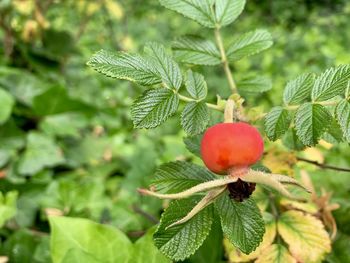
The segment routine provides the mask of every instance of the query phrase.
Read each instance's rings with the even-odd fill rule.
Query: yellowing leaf
[[[279,244],[274,244],[265,249],[263,254],[254,262],[257,263],[295,263],[297,262],[295,258],[293,258],[285,247]]]
[[[27,15],[31,14],[34,9],[34,6],[35,4],[33,0],[14,0],[12,3],[14,7],[20,14]]]
[[[311,214],[314,214],[318,212],[318,210],[317,206],[313,203],[304,203],[288,199],[283,199],[285,198],[281,199],[280,204],[285,207],[304,211]]]
[[[233,246],[229,240],[228,239],[224,239],[224,247],[229,259],[229,262],[246,262],[254,260],[256,258],[264,252],[264,250],[270,246],[274,240],[276,235],[276,225],[273,221],[273,223],[267,224],[265,227],[266,230],[264,236],[263,235],[263,240],[259,247],[254,251],[248,255],[243,253]]]
[[[265,155],[262,163],[267,167],[274,173],[281,174],[290,175],[290,176],[294,174],[293,166],[294,166],[297,161],[296,157],[295,157],[294,153],[282,151],[276,148],[271,148],[266,155]]]
[[[321,262],[325,254],[331,251],[330,238],[321,221],[311,215],[307,215],[300,212],[291,210],[282,214],[279,219],[278,224],[278,232],[282,237],[285,242],[289,245],[289,249],[291,253],[299,262],[312,263]]]
[[[111,16],[118,20],[122,19],[124,14],[123,10],[121,6],[118,2],[111,0],[107,0],[105,1],[107,9]]]
[[[324,157],[321,151],[318,149],[314,147],[310,147],[312,148],[306,148],[303,152],[304,157],[310,160],[320,162],[318,163],[323,163],[324,161]]]

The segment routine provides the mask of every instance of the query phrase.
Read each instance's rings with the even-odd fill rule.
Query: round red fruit
[[[208,169],[217,174],[228,174],[231,169],[246,168],[255,163],[259,160],[263,152],[264,148],[263,140],[260,134],[256,128],[246,123],[240,122],[236,123],[219,123],[207,129],[201,141],[201,157]]]

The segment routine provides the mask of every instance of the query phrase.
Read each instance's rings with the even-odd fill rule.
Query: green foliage
[[[252,198],[239,203],[234,201],[227,195],[222,195],[216,202],[216,209],[219,215],[220,215],[221,223],[224,235],[237,247],[244,253],[248,254],[256,249],[262,240],[265,231],[263,219],[258,208]]]
[[[284,103],[287,105],[292,104],[297,104],[305,101],[310,98],[311,89],[312,89],[314,83],[315,75],[310,73],[307,73],[300,76],[295,79],[288,82],[285,88],[283,96]]]
[[[104,261],[105,262],[129,262],[131,249],[132,244],[122,232],[114,228],[107,226],[98,224],[85,219],[76,219],[61,217],[50,217],[50,225],[52,230],[51,241],[51,251],[53,263],[60,262],[71,262],[76,260],[80,260],[91,263]]]
[[[0,227],[2,227],[8,219],[10,219],[15,216],[17,210],[16,203],[18,195],[18,192],[14,191],[10,192],[8,192],[4,195],[1,191],[0,194],[0,215],[1,213],[0,222]]]
[[[10,94],[6,91],[2,89],[0,89],[0,99],[1,103],[0,108],[0,124],[3,124],[8,119],[11,114],[12,109],[14,104],[14,100],[11,94]]]
[[[194,206],[198,202],[198,198],[189,198],[191,199],[176,200],[171,202],[169,206],[162,215],[160,223],[154,236],[155,245],[159,248],[162,253],[175,260],[183,260],[193,254],[203,243],[210,231],[213,220],[213,205],[209,206],[202,211],[187,222],[167,229],[166,227],[184,217]]]
[[[201,74],[188,70],[187,74],[186,85],[186,89],[191,96],[193,98],[197,100],[202,100],[206,98],[207,94],[207,85],[205,81],[203,76]]]
[[[196,135],[204,131],[209,121],[209,112],[208,108],[205,103],[201,102],[189,102],[185,107],[183,113],[182,111],[181,120],[181,124],[185,131],[190,135]]]
[[[290,125],[291,119],[290,113],[285,109],[282,107],[277,106],[272,109],[268,114],[265,119],[265,130],[266,134],[270,140],[274,141],[282,136],[288,129]]]
[[[134,124],[135,128],[153,128],[158,126],[165,121],[172,115],[176,112],[179,104],[179,99],[177,95],[173,91],[166,89],[152,89],[144,92],[142,96],[137,99],[132,106],[131,111],[132,117]]]

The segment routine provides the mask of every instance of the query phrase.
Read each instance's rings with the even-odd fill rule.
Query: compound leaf
[[[181,124],[187,134],[192,135],[196,135],[204,131],[209,121],[209,115],[208,108],[204,102],[189,102],[185,107],[181,115]]]
[[[288,129],[290,125],[291,119],[290,113],[285,109],[282,107],[279,106],[275,107],[266,115],[264,125],[266,134],[270,140],[274,141],[281,137]]]

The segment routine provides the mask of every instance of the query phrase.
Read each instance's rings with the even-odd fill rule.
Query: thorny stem
[[[215,38],[220,51],[222,63],[226,76],[227,77],[230,88],[233,94],[237,93],[237,88],[233,78],[231,72],[226,55],[222,39],[220,31],[221,30],[217,27],[215,30]]]
[[[297,157],[297,160],[300,161],[312,164],[319,167],[323,169],[329,169],[339,171],[346,172],[350,172],[350,168],[346,168],[338,167],[330,165],[323,164],[316,161],[306,159],[301,157]]]
[[[216,105],[211,103],[204,103],[206,104],[208,108],[214,109],[219,111],[223,111],[224,109],[220,105]],[[194,101],[198,102],[198,100],[193,99],[189,97],[182,95],[178,93],[178,95],[179,99],[186,102],[190,102]]]

